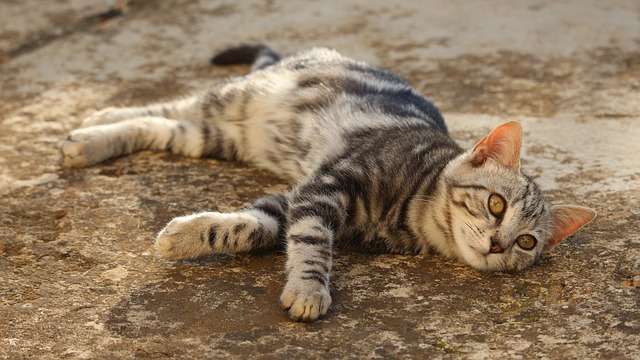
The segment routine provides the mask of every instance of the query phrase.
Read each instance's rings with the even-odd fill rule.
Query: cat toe
[[[184,217],[172,220],[158,235],[155,241],[155,247],[158,253],[164,257],[176,259],[189,259],[194,258],[212,253],[212,252],[205,239],[198,235],[197,227],[192,226],[194,225],[191,217]]]
[[[179,234],[177,235],[165,234],[161,232],[156,239],[155,244],[156,251],[163,257],[174,259],[192,259],[206,254],[209,252],[193,244],[188,244],[191,242]]]
[[[283,292],[280,299],[283,308],[291,320],[303,322],[314,321],[326,314],[331,304],[331,297],[328,290],[324,287],[317,289],[310,290],[306,289],[302,290],[289,290],[287,286]]]
[[[171,235],[167,235],[161,232],[156,239],[154,244],[157,252],[161,255],[168,258],[180,258],[179,254],[175,250],[175,241]]]
[[[62,165],[66,167],[82,167],[90,165],[92,163],[88,156],[88,148],[87,144],[81,142],[77,142],[70,140],[65,140],[61,147],[62,159]]]

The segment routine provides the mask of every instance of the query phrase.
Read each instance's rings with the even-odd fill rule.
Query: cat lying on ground
[[[398,77],[386,71],[349,59],[329,49],[315,49],[282,59],[264,45],[248,45],[226,50],[211,61],[218,65],[252,63],[252,73],[222,83],[206,91],[178,101],[134,108],[107,108],[84,120],[82,128],[72,131],[62,147],[64,165],[71,167],[87,166],[145,149],[161,150],[192,157],[210,157],[240,161],[266,169],[291,183],[290,191],[259,199],[249,208],[230,213],[206,212],[175,218],[159,233],[155,244],[159,253],[170,258],[187,259],[214,253],[235,253],[286,247],[288,259],[286,264],[287,282],[280,300],[291,320],[313,321],[326,313],[331,303],[329,283],[334,245],[405,254],[439,253],[481,270],[514,271],[526,268],[596,216],[594,211],[585,207],[549,205],[536,184],[520,170],[521,126],[515,121],[499,125],[471,149],[464,151],[449,136],[444,120],[435,106]]]

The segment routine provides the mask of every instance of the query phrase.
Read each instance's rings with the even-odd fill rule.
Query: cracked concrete
[[[638,358],[640,351],[640,142],[640,4],[630,1],[573,0],[560,3],[542,0],[469,2],[434,0],[393,4],[385,1],[131,1],[126,15],[100,21],[113,3],[109,0],[5,1],[0,6],[0,295],[0,358],[210,358],[239,356],[257,358]],[[520,120],[524,129],[523,168],[538,180],[547,195],[556,203],[576,203],[597,209],[600,217],[533,267],[519,274],[481,273],[435,256],[372,255],[337,250],[332,285],[334,305],[325,319],[311,324],[290,323],[276,304],[283,284],[283,253],[219,256],[188,262],[169,262],[154,255],[152,237],[172,217],[205,209],[227,211],[246,206],[259,196],[284,190],[285,184],[268,174],[241,165],[205,159],[197,160],[147,152],[84,169],[61,169],[57,145],[94,109],[175,98],[225,77],[245,73],[246,67],[214,68],[206,62],[214,52],[234,44],[263,41],[284,54],[312,46],[331,46],[350,56],[389,68],[402,76],[441,107],[454,139],[469,147],[500,121]]]

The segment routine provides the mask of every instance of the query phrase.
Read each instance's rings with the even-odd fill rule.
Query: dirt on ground
[[[0,4],[0,320],[0,358],[395,358],[638,358],[640,351],[640,49],[640,5],[630,1],[501,1],[469,2],[436,0],[393,3],[381,0],[305,1],[74,1],[7,1]],[[333,306],[325,318],[313,323],[292,323],[281,310],[277,300],[284,283],[284,253],[212,256],[194,261],[167,261],[153,251],[154,235],[173,217],[204,210],[230,211],[247,206],[259,197],[285,190],[287,184],[267,173],[239,164],[207,159],[188,159],[162,153],[144,152],[78,170],[60,167],[59,145],[84,117],[105,106],[126,106],[173,99],[249,70],[245,67],[215,68],[207,62],[215,52],[234,44],[262,42],[285,54],[313,46],[324,46],[397,72],[440,107],[455,140],[470,147],[493,127],[505,121],[520,120],[524,130],[523,166],[554,203],[573,203],[597,209],[598,218],[531,268],[516,274],[483,273],[435,255],[405,256],[361,253],[337,249],[332,277]]]

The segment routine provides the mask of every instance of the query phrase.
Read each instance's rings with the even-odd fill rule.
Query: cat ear
[[[543,251],[546,253],[550,252],[565,238],[569,236],[591,221],[596,217],[596,212],[593,210],[588,208],[576,206],[553,206],[551,210],[553,218],[553,228],[551,237],[545,245]]]
[[[522,130],[521,126],[518,122],[512,121],[498,126],[493,130],[473,148],[471,159],[472,166],[479,166],[483,164],[486,159],[490,158],[505,166],[516,170],[520,170],[520,152],[522,140]]]

